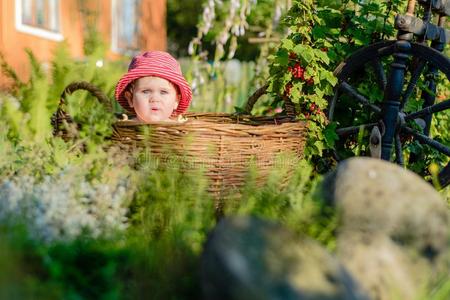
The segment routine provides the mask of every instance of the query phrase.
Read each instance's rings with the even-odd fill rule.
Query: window
[[[16,16],[16,28],[18,31],[39,36],[47,39],[59,41],[63,39],[60,26],[60,0],[15,0]]]
[[[112,11],[112,50],[119,53],[128,54],[133,54],[139,50],[139,16],[140,0],[113,0]]]

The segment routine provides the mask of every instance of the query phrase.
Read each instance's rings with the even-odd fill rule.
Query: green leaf
[[[322,91],[320,87],[316,86],[314,88],[314,92],[317,97],[315,97],[314,102],[319,102],[318,100],[322,98],[324,96],[324,92]],[[320,104],[319,106],[321,106]]]
[[[316,40],[318,39],[325,38],[328,31],[327,28],[320,26],[316,27],[314,27],[312,31],[313,38]]]
[[[236,106],[234,106],[235,112],[235,113],[239,114],[242,113],[246,113],[246,110],[243,108]]]
[[[320,78],[321,80],[325,79],[328,82],[333,86],[335,86],[337,82],[337,78],[334,76],[332,72],[325,70],[324,70],[320,72]]]
[[[323,150],[325,149],[324,144],[323,142],[318,140],[319,141],[315,141],[313,145],[314,145],[318,153],[318,155],[322,155]]]
[[[290,39],[284,38],[286,39],[282,39],[281,43],[283,48],[284,48],[289,51],[293,49],[294,48],[294,44],[292,40]]]
[[[315,49],[315,52],[314,52],[317,57],[323,62],[327,65],[330,63],[330,60],[327,54],[323,51],[319,49]]]
[[[412,112],[417,111],[421,108],[423,104],[423,100],[421,99],[409,99],[406,103],[404,111],[407,112]]]
[[[310,132],[314,132],[316,131],[318,127],[314,122],[310,122],[308,125],[309,130]]]
[[[331,28],[330,33],[335,35],[339,35],[341,31],[341,29],[339,29],[335,28],[337,29],[332,29]]]
[[[315,69],[314,68],[310,66],[305,69],[305,71],[304,75],[306,79],[308,79],[312,77],[315,77],[316,73],[317,73]]]
[[[330,148],[333,148],[335,144],[335,141],[339,138],[336,132],[337,123],[334,122],[329,124],[324,128],[323,132],[326,145]]]
[[[301,97],[303,93],[302,91],[303,85],[303,83],[301,82],[296,82],[291,89],[291,93],[290,97],[292,102],[297,103],[299,103]]]
[[[276,56],[275,63],[281,66],[287,66],[289,62],[289,55],[287,50],[283,48],[282,48],[277,51]]]
[[[293,49],[296,54],[300,57],[308,64],[313,60],[314,56],[313,50],[311,47],[304,45],[300,45],[302,44],[295,46],[295,48]]]

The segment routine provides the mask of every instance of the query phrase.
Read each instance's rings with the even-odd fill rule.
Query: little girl
[[[131,62],[128,68],[128,72],[124,74],[117,84],[115,91],[115,97],[121,106],[130,113],[136,116],[137,120],[145,123],[174,121],[186,111],[192,99],[192,92],[190,87],[183,75],[179,64],[169,53],[160,51],[150,51],[134,57]]]

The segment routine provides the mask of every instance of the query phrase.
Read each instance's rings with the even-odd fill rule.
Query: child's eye
[[[166,90],[161,90],[161,94],[168,94],[168,91]]]

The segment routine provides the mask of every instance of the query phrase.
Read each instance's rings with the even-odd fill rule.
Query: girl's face
[[[135,82],[131,97],[127,97],[129,105],[135,110],[137,117],[139,121],[148,122],[168,121],[173,112],[178,107],[179,96],[175,87],[172,83],[165,79],[158,77],[142,77],[135,81]]]

